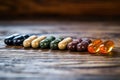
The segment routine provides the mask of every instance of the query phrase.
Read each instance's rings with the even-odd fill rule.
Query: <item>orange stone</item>
[[[105,54],[109,53],[110,52],[111,52],[114,47],[114,42],[110,40],[108,40],[104,42],[100,47],[100,51],[98,52]]]
[[[99,52],[100,48],[100,45],[103,43],[101,39],[98,39],[94,40],[90,45],[89,43],[88,49],[89,53],[94,53],[94,54],[98,52]]]

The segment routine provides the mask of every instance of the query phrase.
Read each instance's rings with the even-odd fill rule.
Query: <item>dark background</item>
[[[0,20],[31,20],[50,19],[67,20],[119,20],[120,18],[120,1],[118,0],[0,0]]]

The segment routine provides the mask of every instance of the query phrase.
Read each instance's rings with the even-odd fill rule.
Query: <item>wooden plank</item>
[[[12,16],[25,16],[23,17],[29,16],[29,17],[33,15],[57,15],[62,16],[60,15],[66,16],[70,15],[71,16],[77,16],[75,15],[79,16],[94,15],[100,15],[105,16],[103,15],[112,16],[120,15],[120,9],[119,11],[120,4],[119,6],[120,1],[118,0],[105,0],[107,1],[101,0],[50,0],[52,1],[46,0],[13,0],[15,1],[9,0],[0,0],[0,13],[1,15]]]
[[[31,22],[1,22],[0,25],[0,78],[3,79],[10,79],[15,80],[13,79],[33,80],[31,79],[40,80],[54,80],[52,79],[59,80],[67,80],[65,79],[74,80],[78,80],[82,79],[87,80],[102,80],[100,79],[107,80],[119,80],[120,78],[120,34],[119,29],[120,31],[120,27],[119,23],[109,22]],[[112,50],[113,55],[104,56],[100,55],[91,55],[87,52],[71,52],[67,50],[63,51],[58,50],[42,49],[24,49],[23,47],[17,46],[19,47],[13,46],[7,46],[3,43],[3,39],[7,36],[16,32],[24,34],[27,33],[41,34],[42,33],[47,36],[51,35],[58,36],[62,36],[83,37],[87,37],[93,39],[98,38],[102,38],[103,40],[110,39],[114,41],[115,43],[115,47],[113,51]]]

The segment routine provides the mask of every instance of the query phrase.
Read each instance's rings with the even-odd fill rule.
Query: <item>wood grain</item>
[[[120,28],[120,24],[116,22],[53,22],[24,22],[16,22],[12,21],[14,22],[1,22],[0,25],[0,79],[5,79],[9,80],[9,79],[13,80],[17,79],[24,80],[33,80],[31,79],[40,80],[54,80],[52,79],[59,80],[67,80],[65,79],[74,80],[102,80],[119,80],[120,78]],[[82,38],[87,37],[93,39],[97,38],[101,38],[104,40],[110,39],[114,41],[115,43],[115,47],[111,54],[113,55],[91,55],[87,52],[71,52],[67,50],[63,51],[58,50],[42,49],[24,49],[23,47],[19,46],[7,46],[3,43],[3,39],[7,36],[14,33],[18,33],[25,34],[27,33],[41,35],[39,34],[50,36],[48,35],[61,36],[82,37]]]
[[[13,18],[13,16],[16,20],[16,17],[22,18],[29,17],[35,18],[39,17],[39,20],[43,15],[44,17],[47,16],[57,17],[55,16],[64,17],[73,17],[78,16],[76,17],[83,16],[103,16],[105,17],[120,16],[120,9],[119,11],[120,4],[119,6],[120,1],[118,0],[105,0],[107,1],[101,0],[50,0],[52,1],[46,0],[0,0],[0,17],[4,18],[3,19],[8,17]]]

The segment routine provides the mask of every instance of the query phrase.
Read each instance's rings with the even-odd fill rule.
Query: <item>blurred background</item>
[[[33,80],[120,80],[120,24],[120,0],[0,0],[0,80],[17,80],[15,79],[24,80],[32,80],[32,78],[37,77],[39,78]],[[93,56],[91,55],[87,52],[71,52],[67,50],[65,51],[55,50],[45,49],[47,50],[39,49],[24,49],[23,47],[17,46],[6,46],[3,41],[5,37],[15,33],[24,34],[35,34],[40,35],[40,34],[56,36],[70,37],[77,38],[75,37],[82,38],[96,39],[98,38],[104,40],[109,40],[109,39],[115,42],[115,48],[112,53],[113,54],[115,53],[114,57],[110,52],[110,56]]]
[[[119,20],[120,18],[120,0],[0,0],[0,20],[32,20],[49,19],[67,20],[114,20]]]

